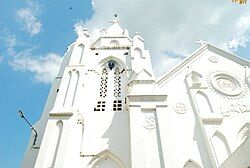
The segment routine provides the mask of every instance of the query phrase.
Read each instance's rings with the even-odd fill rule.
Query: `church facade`
[[[115,21],[109,28],[101,30],[99,38],[93,43],[87,30],[83,30],[82,34],[68,48],[57,76],[54,80],[41,118],[34,126],[38,133],[37,140],[33,132],[24,157],[22,168],[141,168],[250,168],[250,61],[245,60],[212,45],[205,43],[175,67],[157,79],[152,69],[149,51],[144,48],[144,39],[137,33],[131,39],[127,30],[120,27]]]

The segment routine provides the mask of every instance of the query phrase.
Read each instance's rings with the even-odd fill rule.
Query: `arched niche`
[[[82,62],[83,57],[85,49],[85,48],[84,44],[80,44],[78,45],[81,50],[81,54],[79,60],[79,64],[83,63]]]
[[[119,45],[119,41],[115,40],[111,40],[110,42],[110,46],[113,47],[118,47]]]
[[[96,155],[92,158],[87,166],[87,168],[127,168],[126,164],[116,155],[113,153],[107,150],[104,150]]]
[[[208,97],[204,92],[198,91],[195,96],[196,102],[197,105],[200,113],[203,114],[208,115],[212,113],[214,113]]]
[[[250,138],[250,123],[245,123],[247,124],[244,124],[241,128],[238,133],[237,140],[237,144],[239,145],[243,143],[249,136]]]
[[[56,162],[56,159],[57,157],[60,144],[62,132],[63,130],[63,122],[60,120],[59,119],[56,123],[55,127],[53,128],[53,132],[51,140],[50,147],[51,152],[50,152],[49,163],[50,167],[54,167]]]
[[[63,106],[68,107],[74,106],[73,105],[74,101],[77,88],[80,74],[76,69],[73,69],[73,70],[69,72],[69,80],[67,86],[65,95],[64,100]]]
[[[134,58],[143,58],[142,51],[141,49],[137,47],[137,48],[134,49]]]
[[[78,86],[80,75],[79,71],[76,71],[76,80],[74,88],[73,97],[72,101],[71,106],[73,106],[75,102],[75,98],[77,93]]]
[[[184,164],[183,168],[201,168],[201,166],[197,163],[191,159],[190,159]]]
[[[63,105],[64,107],[66,103],[68,98],[68,93],[71,81],[72,75],[72,71],[69,71],[68,74],[66,91],[64,97]]]
[[[220,132],[218,131],[216,131],[212,137],[212,145],[217,161],[218,165],[220,165],[228,158],[231,153],[228,143],[225,136]]]
[[[192,71],[186,75],[186,78],[188,86],[194,88],[200,88],[202,85],[203,81],[202,77],[203,78],[201,74],[195,71]]]

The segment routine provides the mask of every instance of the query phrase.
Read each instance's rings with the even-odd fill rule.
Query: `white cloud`
[[[240,5],[233,3],[229,0],[223,1],[199,1],[191,0],[186,3],[180,1],[160,0],[156,1],[134,0],[119,1],[115,0],[93,0],[92,2],[94,13],[91,19],[87,20],[83,25],[91,30],[91,29],[107,27],[107,22],[112,18],[115,13],[119,14],[119,18],[123,20],[121,24],[131,32],[131,35],[138,31],[144,37],[146,48],[150,50],[153,65],[155,70],[157,69],[160,64],[164,64],[161,61],[165,59],[171,62],[172,60],[165,57],[169,57],[164,53],[169,52],[178,55],[186,56],[199,46],[194,43],[199,39],[202,39],[218,46],[223,46],[227,45],[232,47],[236,50],[239,47],[244,47],[250,30],[250,19],[249,15],[250,7],[249,5]],[[167,62],[165,66],[169,66]]]
[[[16,17],[17,21],[21,24],[23,30],[24,30],[32,36],[36,35],[36,34],[40,33],[40,32],[42,28],[42,24],[37,18],[40,12],[38,3],[36,3],[32,1],[27,1],[28,5],[28,7],[26,8],[22,8],[16,11]]]
[[[74,24],[74,29],[75,33],[79,36],[83,31],[84,23],[82,20],[79,20],[78,22]]]
[[[246,15],[242,15],[239,19],[237,24],[238,28],[240,31],[240,33],[244,33],[249,30],[250,26],[250,14]]]
[[[32,52],[32,49],[28,49],[16,54],[13,60],[10,61],[10,64],[15,70],[20,71],[27,71],[31,72],[35,74],[35,81],[45,83],[51,83],[54,78],[57,74],[62,60],[62,57],[54,53],[48,53],[48,54],[44,56],[34,57],[31,56]]]
[[[175,57],[175,58],[167,56],[163,56],[159,58],[160,60],[155,63],[155,65],[157,68],[156,67],[155,72],[158,76],[159,75],[163,73],[167,71],[166,70],[170,69],[175,65],[180,62],[183,58],[181,57]]]
[[[227,50],[230,51],[237,51],[239,47],[246,47],[246,42],[250,41],[249,40],[249,37],[245,36],[242,36],[238,38],[233,38],[232,40],[228,41],[225,42],[222,47]]]
[[[4,56],[0,55],[0,62],[2,62],[4,58],[2,57]]]
[[[17,39],[15,35],[8,35],[5,39],[5,45],[7,48],[11,48],[15,46],[17,43]]]
[[[16,35],[11,33],[8,28],[4,28],[4,29],[0,31],[0,46],[7,48],[11,48],[16,46],[18,42]]]

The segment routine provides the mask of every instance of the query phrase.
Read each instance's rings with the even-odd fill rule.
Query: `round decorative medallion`
[[[231,74],[230,74],[226,72],[213,72],[215,73],[211,73],[208,78],[208,83],[214,91],[224,96],[231,97],[231,98],[234,97],[240,98],[240,97],[245,95],[247,91],[245,84],[239,79]]]
[[[236,79],[237,78],[233,76],[225,73],[219,73],[214,75],[213,75],[211,79],[211,83],[215,90],[223,94],[231,96],[236,96],[242,93],[242,85],[240,81]]]
[[[179,102],[175,104],[174,109],[176,113],[182,114],[186,113],[187,109],[186,105],[183,103]]]
[[[214,56],[211,56],[208,58],[210,62],[214,63],[218,63],[218,57]]]
[[[155,117],[151,116],[147,116],[146,118],[145,116],[144,127],[144,128],[148,129],[152,129],[156,128],[157,124]]]

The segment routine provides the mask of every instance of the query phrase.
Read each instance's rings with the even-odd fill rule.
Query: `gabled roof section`
[[[174,67],[172,68],[164,74],[157,79],[157,83],[160,84],[179,72],[185,68],[187,64],[196,59],[202,56],[202,53],[207,50],[209,50],[221,56],[231,60],[241,65],[250,67],[250,63],[249,61],[238,56],[234,54],[221,49],[211,44],[206,43],[192,53],[186,58]]]
[[[137,74],[136,80],[154,80],[154,79],[153,75],[148,72],[147,70],[143,69],[142,71]]]
[[[117,23],[112,24],[108,29],[106,29],[107,36],[124,36],[124,32],[125,30],[121,28],[119,24]]]
[[[113,23],[110,27],[106,29],[102,29],[100,33],[100,37],[92,44],[91,49],[126,49],[130,46],[132,45],[132,40],[129,36],[129,32],[125,29],[121,28],[119,24],[116,22],[117,23]],[[109,39],[114,41],[118,41],[122,39],[123,43],[124,44],[122,44],[115,46],[108,46],[110,45],[103,41],[105,41],[109,40]],[[125,42],[124,41],[124,39],[126,39]]]

